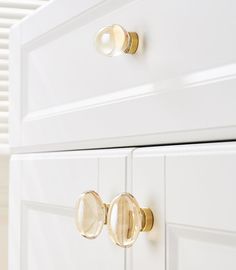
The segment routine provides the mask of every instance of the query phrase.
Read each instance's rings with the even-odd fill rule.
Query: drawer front
[[[13,106],[11,112],[11,143],[15,151],[34,151],[132,145],[207,140],[232,139],[236,137],[235,87],[236,59],[235,46],[236,48],[235,29],[236,21],[234,11],[236,7],[235,1],[194,1],[182,0],[177,2],[169,1],[142,0],[116,1],[73,1],[57,0],[48,5],[13,29],[11,33],[11,98]],[[98,53],[95,48],[94,40],[97,33],[103,26],[119,24],[129,31],[137,32],[139,36],[139,48],[135,55],[126,54],[114,57],[107,57]]]
[[[164,238],[163,163],[163,158],[156,159],[155,166],[158,170],[154,177],[159,179],[156,183],[153,178],[144,182],[153,189],[152,193],[147,192],[145,196],[142,191],[143,177],[132,176],[132,149],[126,150],[118,150],[94,151],[79,151],[59,153],[15,155],[11,161],[10,199],[9,256],[9,270],[26,270],[53,269],[64,270],[68,268],[72,270],[83,269],[91,270],[112,269],[118,270],[127,269],[143,269],[150,256],[149,252],[142,255],[143,247],[154,248],[158,253],[152,265],[164,270]],[[90,190],[97,191],[104,203],[111,203],[115,196],[126,191],[131,192],[143,207],[150,207],[153,211],[155,221],[157,211],[162,225],[156,236],[157,224],[154,225],[154,229],[149,233],[140,233],[138,239],[134,244],[135,252],[132,256],[133,248],[125,249],[114,244],[109,237],[108,228],[104,225],[101,234],[95,239],[86,239],[81,236],[75,225],[75,202],[82,193]],[[140,264],[134,267],[132,265],[139,260]],[[151,202],[148,198],[147,194],[150,194]]]

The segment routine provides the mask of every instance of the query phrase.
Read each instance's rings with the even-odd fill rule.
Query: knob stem
[[[105,211],[105,216],[104,225],[107,225],[107,215],[109,208],[110,204],[108,204],[104,203]]]
[[[128,54],[135,54],[138,48],[139,42],[139,38],[137,33],[135,32],[128,32],[129,40],[129,42],[127,47],[124,52]]]
[[[151,230],[153,227],[154,221],[154,217],[152,212],[150,208],[141,208],[142,218],[142,227],[141,231],[143,232],[147,232],[151,231]]]

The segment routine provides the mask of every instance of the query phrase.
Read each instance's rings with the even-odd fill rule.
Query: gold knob
[[[93,239],[97,237],[101,232],[104,224],[106,224],[107,209],[107,205],[103,203],[103,202],[98,194],[94,191],[89,191],[82,194],[81,195],[76,204],[76,224],[77,228],[82,236],[89,239]]]
[[[119,55],[123,53],[134,54],[137,50],[139,41],[138,34],[134,32],[127,32],[124,28],[119,25],[113,24],[115,25],[105,27],[101,29],[98,33],[96,37],[96,45],[97,51],[104,55],[109,56],[115,56]]]
[[[107,223],[109,234],[114,243],[122,247],[128,247],[132,246],[137,239],[140,231],[147,232],[151,230],[153,226],[154,220],[152,211],[148,208],[140,208],[138,203],[132,195],[128,193],[122,193],[113,200],[110,205],[108,210],[107,219]]]

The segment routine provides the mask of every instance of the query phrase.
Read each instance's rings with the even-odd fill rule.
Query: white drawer
[[[148,144],[210,140],[236,139],[235,85],[236,61],[235,14],[236,2],[232,0],[220,1],[189,0],[171,1],[156,0],[84,1],[76,1],[56,0],[11,30],[11,64],[11,144],[15,151],[50,150]],[[129,31],[136,31],[140,38],[139,48],[136,54],[107,57],[99,54],[95,49],[94,40],[97,32],[103,27],[114,23],[122,25]]]

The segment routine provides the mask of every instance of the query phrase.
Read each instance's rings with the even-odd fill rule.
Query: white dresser
[[[236,141],[236,28],[236,1],[152,0],[80,0],[55,0],[12,29],[10,37],[10,88],[11,108],[10,135],[12,152],[10,189],[9,270],[111,270],[140,270],[144,268],[166,270],[236,270]],[[98,195],[104,220],[96,238],[90,239],[81,236],[78,220],[82,218],[78,202],[87,191],[94,191]],[[122,196],[132,204],[127,210],[118,211]],[[124,248],[128,234],[131,240],[133,232],[136,240]],[[153,220],[147,218],[145,208],[151,208]],[[91,219],[99,217],[93,207]],[[150,228],[145,232],[145,224],[150,223]],[[121,50],[127,51],[119,55]]]

